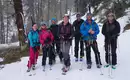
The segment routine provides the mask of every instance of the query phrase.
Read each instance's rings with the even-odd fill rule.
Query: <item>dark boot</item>
[[[87,69],[91,69],[91,64],[87,64]]]

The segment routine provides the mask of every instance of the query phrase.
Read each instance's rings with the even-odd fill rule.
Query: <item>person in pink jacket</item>
[[[46,59],[48,55],[49,57],[49,64],[51,67],[53,63],[52,62],[52,57],[53,51],[52,50],[53,46],[52,48],[52,43],[54,39],[54,37],[51,32],[51,31],[48,30],[45,22],[44,22],[42,23],[41,24],[40,38],[40,42],[42,45],[43,56],[42,59],[42,65],[45,70],[46,63]]]

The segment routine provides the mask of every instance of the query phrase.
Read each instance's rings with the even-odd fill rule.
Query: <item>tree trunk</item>
[[[33,20],[35,21],[34,16],[35,18],[34,11],[34,0],[28,0],[29,10],[29,11],[31,15],[30,15]],[[33,24],[33,23],[32,22],[32,24]]]
[[[0,1],[0,11],[1,9],[0,13],[0,17],[1,21],[0,19],[1,23],[1,32],[0,36],[1,42],[0,43],[3,44],[5,43],[5,37],[4,24],[3,11],[3,6],[1,0]]]
[[[8,37],[9,30],[9,26],[8,13],[8,2],[7,5],[7,25],[6,38],[6,43],[10,42],[8,40],[9,35]]]
[[[62,1],[60,0],[60,19],[62,19]]]
[[[49,26],[50,14],[49,15],[50,5],[50,0],[48,0],[48,26]]]
[[[25,40],[24,42],[25,38],[24,32],[23,19],[24,21],[23,17],[23,13],[22,4],[22,0],[13,0],[14,4],[14,6],[16,17],[16,21],[18,32],[18,37],[21,49],[21,51],[22,51],[25,45]]]
[[[65,9],[65,14],[67,14],[68,6],[68,0],[66,0]]]

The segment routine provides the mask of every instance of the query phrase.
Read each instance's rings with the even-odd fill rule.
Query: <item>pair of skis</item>
[[[44,65],[43,67],[43,72],[47,71],[46,70],[46,67]],[[51,67],[50,65],[49,70],[52,70],[52,66]]]
[[[29,76],[35,76],[36,75],[35,68],[34,66],[28,73],[29,73]]]
[[[104,68],[108,68],[108,76],[111,80],[112,79],[114,78],[113,71],[116,70],[116,67],[114,67],[111,65],[105,65]]]
[[[66,71],[62,71],[62,75],[66,75],[68,71],[67,69]]]
[[[111,80],[112,79],[114,78],[113,74],[113,70],[117,68],[115,68],[113,67],[112,62],[112,52],[111,54],[112,50],[111,45],[112,44],[108,44],[108,54],[109,52],[108,57],[108,62],[109,64],[105,67],[108,67],[108,76]],[[110,43],[110,41],[108,42]]]
[[[70,65],[69,67],[65,67],[65,65],[62,69],[62,75],[66,75],[69,70],[70,70]]]

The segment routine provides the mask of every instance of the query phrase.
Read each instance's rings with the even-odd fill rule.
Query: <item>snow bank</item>
[[[6,48],[19,46],[19,42],[14,42],[16,43],[4,44],[0,44],[0,49]]]

